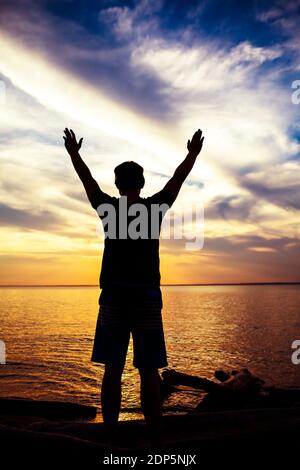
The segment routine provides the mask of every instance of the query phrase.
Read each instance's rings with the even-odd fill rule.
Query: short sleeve
[[[155,204],[167,204],[170,208],[174,202],[176,198],[170,190],[166,188],[163,188],[162,190],[152,196],[148,198],[149,202]]]
[[[90,202],[92,207],[96,210],[102,204],[111,202],[113,198],[99,188],[90,193],[89,195],[88,193],[88,198]]]

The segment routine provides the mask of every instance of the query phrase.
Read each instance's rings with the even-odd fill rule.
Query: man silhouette
[[[100,278],[101,293],[99,299],[99,310],[92,356],[92,361],[105,364],[105,368],[101,389],[101,405],[104,424],[110,437],[114,437],[117,426],[121,401],[121,380],[131,332],[133,340],[134,354],[133,364],[140,372],[140,395],[142,409],[152,445],[157,445],[160,441],[162,401],[158,369],[168,366],[161,312],[162,304],[160,285],[159,256],[159,231],[152,237],[151,228],[152,221],[151,208],[155,205],[165,208],[159,213],[159,230],[165,212],[174,202],[184,181],[190,172],[202,148],[204,138],[201,130],[196,131],[191,140],[187,142],[188,153],[184,160],[178,167],[172,177],[161,191],[148,198],[141,198],[140,194],[145,182],[142,167],[134,162],[124,162],[115,168],[115,184],[119,191],[121,198],[112,197],[102,191],[79,154],[83,138],[77,142],[74,132],[66,128],[64,132],[65,147],[70,155],[74,168],[82,182],[91,205],[97,211],[103,222],[105,234],[105,241]],[[137,207],[146,209],[147,218],[141,219],[140,224],[145,223],[147,235],[130,237],[128,226],[132,221]],[[116,230],[110,230],[109,224],[103,216],[111,206],[116,214]],[[127,221],[125,237],[124,226],[120,237],[120,226],[123,220]],[[145,235],[145,228],[140,227],[140,233]],[[125,199],[126,207],[119,202]]]

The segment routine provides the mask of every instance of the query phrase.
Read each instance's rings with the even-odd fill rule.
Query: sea
[[[292,362],[293,342],[300,339],[300,285],[218,285],[214,286],[162,286],[163,302],[163,320],[168,357],[168,367],[177,371],[213,379],[215,370],[220,369],[228,371],[247,367],[251,372],[265,380],[266,384],[282,387],[300,388],[300,366]],[[95,406],[99,409],[97,420],[101,420],[100,397],[100,388],[103,371],[103,365],[90,362],[98,310],[99,287],[89,286],[74,286],[24,287],[0,287],[0,336],[2,351],[0,370],[0,397],[11,397],[67,401]],[[133,346],[131,338],[122,381],[122,401],[121,420],[140,416],[139,387],[139,372],[132,366]],[[178,409],[185,410],[193,409],[203,397],[203,392],[181,387],[165,403],[166,412]]]

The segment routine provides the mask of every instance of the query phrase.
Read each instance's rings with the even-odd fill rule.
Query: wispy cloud
[[[42,230],[62,225],[62,220],[58,216],[47,210],[44,210],[36,214],[32,214],[31,212],[14,208],[9,206],[5,204],[0,203],[0,226],[17,226],[23,228],[30,228]]]
[[[8,256],[14,242],[22,250],[17,231],[26,230],[25,242],[40,251],[58,252],[62,245],[75,253],[88,249],[92,252],[103,244],[95,236],[95,212],[88,206],[86,196],[63,148],[61,134],[65,126],[73,127],[84,139],[82,154],[105,191],[117,194],[113,184],[113,167],[125,159],[138,160],[146,169],[145,195],[160,189],[186,153],[186,141],[197,128],[202,127],[206,137],[203,153],[181,194],[181,203],[190,207],[192,201],[204,202],[206,246],[198,256],[186,255],[180,246],[170,242],[171,251],[167,253],[165,276],[172,272],[174,256],[187,257],[186,264],[174,271],[178,279],[202,277],[198,272],[199,258],[209,268],[208,278],[237,278],[241,266],[251,263],[251,276],[255,277],[255,262],[259,278],[263,278],[263,262],[269,262],[276,278],[282,274],[289,279],[288,264],[282,273],[280,252],[292,259],[299,240],[299,111],[291,102],[289,76],[297,71],[299,38],[296,28],[298,13],[297,2],[274,1],[270,4],[246,6],[247,15],[231,2],[235,16],[231,20],[230,12],[217,11],[214,0],[182,6],[180,2],[140,1],[129,3],[92,2],[88,9],[85,2],[71,0],[50,6],[41,0],[34,3],[27,0],[1,4],[0,73],[7,89],[5,111],[0,118],[1,124],[0,146],[2,167],[0,184],[3,256]],[[294,259],[290,269],[290,278],[294,278],[297,264]],[[217,31],[214,15],[224,15]],[[215,248],[218,252],[220,267],[213,261]],[[173,210],[178,212],[180,204],[176,202]],[[208,26],[219,34],[211,35]]]

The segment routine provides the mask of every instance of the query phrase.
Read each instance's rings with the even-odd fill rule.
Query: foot
[[[120,450],[121,451],[128,450],[128,449],[124,444],[122,436],[118,427],[107,427],[105,435],[105,442],[107,446],[113,449],[116,451]]]

